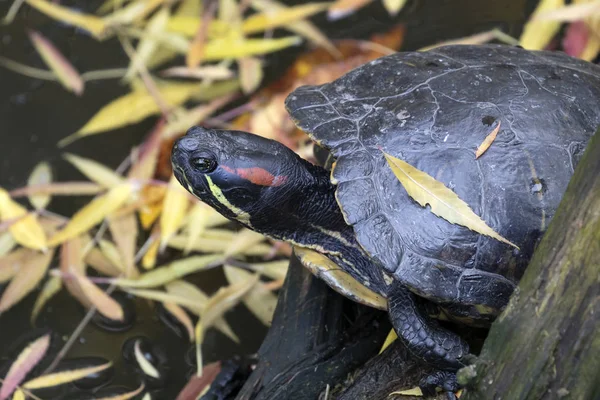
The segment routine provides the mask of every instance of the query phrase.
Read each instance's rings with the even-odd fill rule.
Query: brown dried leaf
[[[499,131],[501,125],[501,121],[499,120],[497,125],[490,134],[488,134],[484,140],[479,146],[476,151],[475,156],[476,159],[483,155],[491,145],[496,138],[497,135]]]
[[[4,189],[0,188],[0,214],[2,222],[15,221],[10,224],[9,230],[15,241],[23,246],[33,249],[45,251],[48,245],[45,232],[39,223],[36,215],[28,212],[23,206],[12,200],[8,193]]]
[[[112,367],[112,362],[108,362],[99,366],[88,367],[71,370],[67,370],[55,373],[52,373],[40,376],[26,382],[23,386],[26,389],[36,389],[52,387],[75,381],[97,373]]]
[[[83,93],[84,87],[84,82],[80,75],[73,66],[50,41],[38,32],[34,31],[29,31],[29,37],[37,51],[48,66],[56,76],[63,86],[68,90],[73,92],[79,96]]]
[[[101,314],[110,319],[122,321],[124,317],[124,312],[120,304],[98,287],[85,276],[74,272],[73,276],[85,296],[86,296],[90,303],[94,305]]]
[[[62,279],[58,276],[50,276],[43,287],[38,296],[34,305],[31,316],[30,321],[33,326],[37,317],[47,302],[56,294],[61,290],[62,286]]]
[[[39,162],[34,168],[31,174],[28,179],[28,186],[47,185],[52,182],[52,172],[50,166],[47,162]],[[29,201],[35,209],[40,210],[45,209],[49,203],[51,199],[50,195],[45,194],[43,195],[29,195]]]
[[[46,273],[54,254],[54,249],[43,253],[28,249],[28,253],[22,260],[22,264],[10,283],[4,291],[0,299],[0,314],[10,308],[17,303],[33,290],[42,280]]]
[[[200,64],[204,57],[205,50],[208,34],[208,28],[214,18],[215,8],[216,3],[212,3],[207,9],[202,16],[202,21],[197,30],[186,54],[186,66],[191,69],[195,68]]]
[[[45,355],[50,343],[50,334],[43,335],[31,343],[23,350],[12,364],[2,383],[0,390],[0,400],[4,400],[8,398],[19,384],[21,383],[26,376],[38,363]]]
[[[386,159],[394,174],[406,190],[410,197],[416,201],[423,207],[429,204],[433,213],[438,216],[452,223],[464,226],[474,231],[494,238],[502,242],[518,248],[517,246],[501,236],[492,229],[478,216],[474,213],[467,203],[462,200],[450,189],[443,184],[424,172],[419,170],[411,165],[400,159],[384,153]]]
[[[84,275],[86,270],[83,260],[83,250],[84,242],[81,237],[78,236],[64,242],[61,247],[60,258],[60,271],[63,277],[63,282],[69,293],[79,301],[84,307],[89,308],[91,307],[91,303],[81,289],[73,275]]]
[[[240,69],[240,82],[243,92],[247,94],[254,92],[260,85],[262,81],[263,77],[263,73],[262,64],[260,60],[254,57],[245,57],[238,60],[239,65]]]

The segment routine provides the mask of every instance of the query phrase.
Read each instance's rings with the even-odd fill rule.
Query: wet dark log
[[[600,286],[600,128],[591,141],[571,180],[565,195],[518,288],[505,311],[493,325],[477,364],[460,371],[459,378],[469,384],[464,399],[532,399],[600,399]]]
[[[236,398],[240,400],[251,399],[297,399],[316,400],[326,389],[328,384],[331,391],[346,380],[349,374],[377,354],[391,326],[385,313],[359,305],[344,298],[332,290],[303,267],[296,258],[292,257],[288,274],[278,302],[271,328],[258,353],[259,363]]]

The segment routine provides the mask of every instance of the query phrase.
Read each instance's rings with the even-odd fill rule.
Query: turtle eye
[[[215,170],[217,165],[216,161],[213,156],[207,155],[202,155],[200,156],[194,157],[191,161],[193,168],[203,173],[209,173]]]

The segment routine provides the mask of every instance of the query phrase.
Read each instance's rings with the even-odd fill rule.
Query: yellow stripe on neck
[[[218,186],[214,184],[209,176],[205,176],[209,186],[211,192],[217,201],[228,209],[235,214],[237,219],[244,224],[250,227],[250,215],[246,212],[237,207],[230,203],[221,190]]]

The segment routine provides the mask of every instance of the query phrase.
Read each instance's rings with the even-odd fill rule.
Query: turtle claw
[[[425,377],[421,380],[419,385],[422,391],[424,396],[433,396],[437,393],[437,389],[440,388],[446,393],[448,400],[457,400],[456,393],[460,388],[457,382],[455,373],[446,371],[437,371]]]

